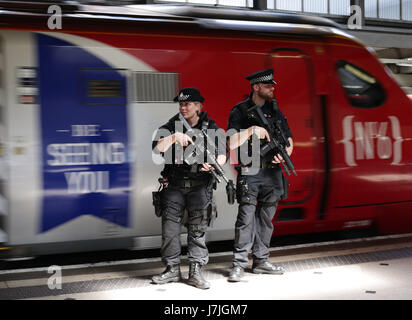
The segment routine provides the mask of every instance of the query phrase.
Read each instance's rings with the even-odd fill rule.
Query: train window
[[[88,97],[123,97],[122,82],[118,80],[90,80],[87,84]]]
[[[133,98],[134,102],[142,102],[146,103],[155,102],[173,102],[173,98],[175,97],[178,92],[179,80],[179,73],[151,72],[134,72],[132,77],[133,81]]]
[[[122,69],[100,68],[91,68],[89,69],[81,69],[80,72],[82,81],[81,82],[81,90],[83,93],[83,100],[86,105],[94,106],[115,105],[122,105],[126,104],[126,88],[127,70]]]
[[[378,81],[371,75],[359,67],[343,60],[337,61],[337,69],[339,78],[343,88],[352,106],[360,108],[374,108],[380,106],[385,101],[386,97],[385,91]]]
[[[38,81],[37,68],[31,67],[18,67],[16,71],[16,85],[17,99],[17,103],[22,104],[36,104],[38,100]]]

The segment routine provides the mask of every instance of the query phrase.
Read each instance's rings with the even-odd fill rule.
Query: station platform
[[[227,278],[231,268],[232,252],[215,253],[210,255],[210,263],[204,268],[205,278],[212,284],[209,290],[201,290],[188,285],[184,282],[159,285],[151,284],[151,277],[165,269],[159,258],[141,259],[56,267],[0,271],[0,299],[5,300],[27,299],[32,300],[190,300],[370,300],[412,300],[412,234],[404,235],[388,236],[271,248],[270,262],[284,266],[286,273],[282,275],[256,275],[246,268],[244,280],[237,283],[228,283]],[[187,279],[188,271],[188,262],[184,257],[182,263],[183,278]]]

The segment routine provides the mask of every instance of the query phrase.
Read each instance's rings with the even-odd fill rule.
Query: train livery
[[[123,248],[157,248],[161,241],[161,224],[152,207],[151,192],[157,189],[162,160],[152,154],[151,145],[156,129],[179,111],[172,99],[180,87],[191,86],[199,88],[206,98],[204,109],[211,113],[219,126],[225,130],[230,109],[249,93],[250,87],[244,76],[258,70],[273,68],[276,82],[275,93],[281,109],[286,116],[294,136],[293,160],[298,175],[289,177],[289,198],[281,202],[274,220],[275,235],[294,234],[376,226],[381,233],[404,233],[412,230],[412,103],[371,50],[330,20],[310,16],[195,6],[163,5],[142,5],[114,7],[62,4],[61,29],[48,29],[48,5],[31,3],[30,10],[15,2],[0,1],[0,102],[0,241],[5,253],[18,249],[26,254],[37,254]],[[220,184],[215,196],[218,208],[218,218],[208,232],[208,241],[233,239],[237,206],[227,204],[224,184]],[[237,178],[233,166],[236,160],[231,153],[231,161],[224,166],[231,179]]]

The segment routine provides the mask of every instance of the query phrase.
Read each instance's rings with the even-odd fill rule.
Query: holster
[[[246,182],[247,181],[242,181],[237,185],[236,190],[236,198],[238,203],[241,204],[247,204],[256,205],[257,203],[257,198],[258,192],[255,190],[251,190],[248,186]]]
[[[154,191],[153,193],[152,191],[152,195],[153,205],[155,210],[155,214],[158,218],[159,217],[162,215],[161,200],[161,195],[162,191]]]

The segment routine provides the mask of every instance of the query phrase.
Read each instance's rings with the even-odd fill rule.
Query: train
[[[197,87],[205,98],[204,107],[220,128],[225,129],[231,109],[251,91],[245,76],[258,70],[274,68],[275,95],[293,133],[294,149],[292,156],[297,175],[288,177],[290,186],[288,198],[280,202],[273,222],[275,236],[374,227],[382,234],[409,233],[412,229],[412,103],[394,79],[389,69],[380,63],[373,51],[330,19],[298,14],[204,6],[159,4],[119,6],[84,5],[63,2],[53,6],[49,3],[0,1],[0,237],[0,254],[5,256],[50,254],[96,250],[160,248],[161,242],[161,223],[152,206],[152,192],[157,190],[162,163],[152,152],[152,141],[157,128],[178,112],[178,104],[172,100],[181,87]],[[220,183],[214,195],[218,210],[217,220],[207,232],[207,241],[232,240],[238,207],[227,203],[224,183]],[[229,178],[236,180],[235,158],[232,152],[224,169]],[[185,228],[181,237],[184,244]]]

